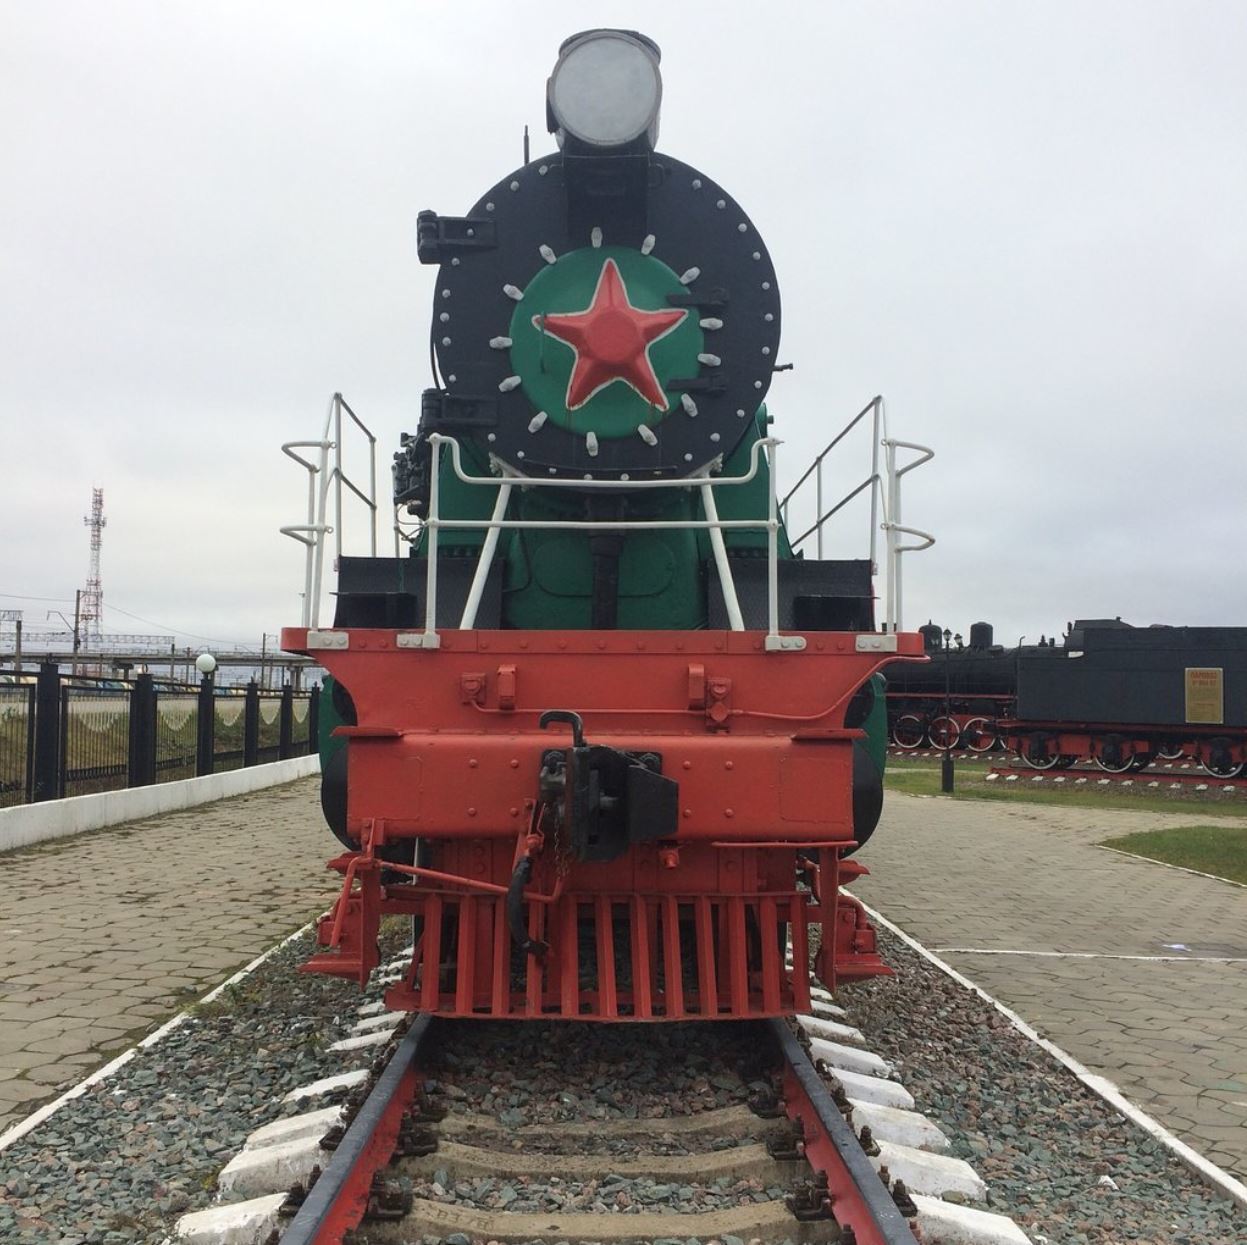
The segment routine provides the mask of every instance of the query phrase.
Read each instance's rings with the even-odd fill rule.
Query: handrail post
[[[334,463],[335,509],[335,558],[340,561],[342,554],[343,475],[342,464],[342,397],[340,393],[334,393]]]
[[[730,626],[733,631],[744,631],[745,627],[734,580],[727,552],[713,491],[713,486],[708,480],[700,485],[703,507],[707,520],[711,525],[708,532]],[[774,502],[774,488],[770,494]]]
[[[426,581],[425,626],[421,644],[427,648],[437,648],[440,643],[436,630],[437,565],[438,541],[440,522],[439,505],[440,499],[439,476],[442,438],[440,434],[434,433],[429,438],[432,450],[429,507],[425,523],[426,537]]]
[[[778,639],[778,526],[777,503],[777,440],[771,439],[768,449],[768,458],[770,473],[768,484],[768,519],[767,530],[768,552],[768,637]]]
[[[869,553],[872,576],[877,574],[877,542],[879,495],[882,485],[879,475],[880,426],[883,402],[882,395],[875,398],[872,426],[872,448],[871,467],[872,481],[870,509],[870,536]]]
[[[463,609],[459,625],[460,630],[470,630],[474,628],[479,607],[494,558],[500,534],[500,526],[505,516],[513,485],[507,478],[499,486],[491,521],[491,526],[487,532],[477,563],[467,599]]]

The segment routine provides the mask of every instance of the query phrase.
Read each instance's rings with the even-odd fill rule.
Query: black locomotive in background
[[[1070,623],[1062,639],[1011,647],[996,645],[990,624],[974,623],[967,643],[930,623],[921,629],[930,664],[900,666],[889,672],[887,694],[889,738],[900,748],[961,748],[981,754],[1005,748],[1038,770],[1066,768],[1086,759],[1111,774],[1146,768],[1156,759],[1192,758],[1217,778],[1238,778],[1247,762],[1247,628],[1158,626],[1136,627],[1117,619],[1090,619]]]

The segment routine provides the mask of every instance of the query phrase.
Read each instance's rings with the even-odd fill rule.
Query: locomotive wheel
[[[999,745],[999,740],[994,728],[989,719],[985,717],[975,717],[967,721],[962,731],[962,738],[964,745],[969,751],[980,754],[994,751]]]
[[[1032,769],[1046,771],[1057,767],[1062,758],[1057,754],[1044,754],[1038,757],[1032,756],[1031,750],[1027,745],[1029,741],[1025,742],[1022,750],[1018,754],[1019,760]]]
[[[1116,774],[1126,773],[1135,767],[1135,757],[1126,755],[1119,763],[1112,763],[1106,760],[1100,755],[1093,758],[1095,764],[1104,772]]]
[[[1148,751],[1136,754],[1131,759],[1130,768],[1135,772],[1144,770],[1150,766],[1156,758],[1157,753]]]
[[[1175,761],[1181,759],[1185,754],[1185,750],[1182,744],[1161,746],[1157,751],[1157,755],[1160,759],[1168,761]]]
[[[1201,766],[1206,772],[1215,777],[1225,779],[1231,779],[1239,777],[1244,769],[1244,763],[1235,763],[1231,761],[1219,763],[1211,760],[1204,760],[1200,762]]]
[[[893,740],[896,745],[902,748],[917,748],[922,746],[926,737],[926,732],[922,720],[915,715],[909,714],[904,714],[897,719],[893,728]]]
[[[931,722],[928,733],[932,746],[939,749],[956,748],[959,744],[961,733],[956,720],[948,716],[941,715]]]
[[[1064,770],[1072,767],[1079,759],[1078,754],[1060,754],[1056,759],[1055,768]]]

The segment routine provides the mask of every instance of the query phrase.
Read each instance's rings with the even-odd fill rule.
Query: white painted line
[[[131,1060],[141,1050],[154,1045],[189,1019],[195,1007],[215,1000],[224,990],[252,973],[281,949],[313,928],[317,921],[311,921],[271,947],[181,1012],[177,1014],[135,1045],[67,1090],[57,1098],[41,1107],[0,1135],[0,1152],[17,1141],[55,1113],[66,1103],[79,1097],[94,1085],[106,1079]]]
[[[941,955],[952,954],[1054,958],[1089,959],[1154,962],[1204,962],[1229,964],[1236,963],[1247,963],[1247,957],[1170,956],[1136,955],[1109,953],[1066,952],[956,947],[935,947],[935,953]]]
[[[1233,880],[1186,867],[1177,865],[1108,846],[1102,843],[1093,845],[1099,849],[1149,864],[1182,872],[1244,889],[1247,889],[1247,885]]]
[[[859,899],[870,918],[891,932],[908,946],[965,988],[971,990],[1008,1019],[1016,1030],[1048,1052],[1080,1081],[1126,1118],[1160,1142],[1203,1179],[1242,1206],[1247,1207],[1247,1186],[1182,1141],[1151,1116],[1127,1100],[1114,1082],[1093,1072],[1054,1043],[1043,1037],[1017,1013],[993,997],[880,913]]]

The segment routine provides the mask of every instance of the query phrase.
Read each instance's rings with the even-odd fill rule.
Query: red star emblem
[[[620,379],[634,389],[649,405],[666,409],[667,400],[649,357],[649,346],[675,329],[687,317],[687,310],[643,310],[632,305],[616,261],[611,257],[604,262],[590,306],[575,313],[534,315],[533,326],[570,346],[575,354],[565,401],[568,411],[580,408],[608,384]]]

